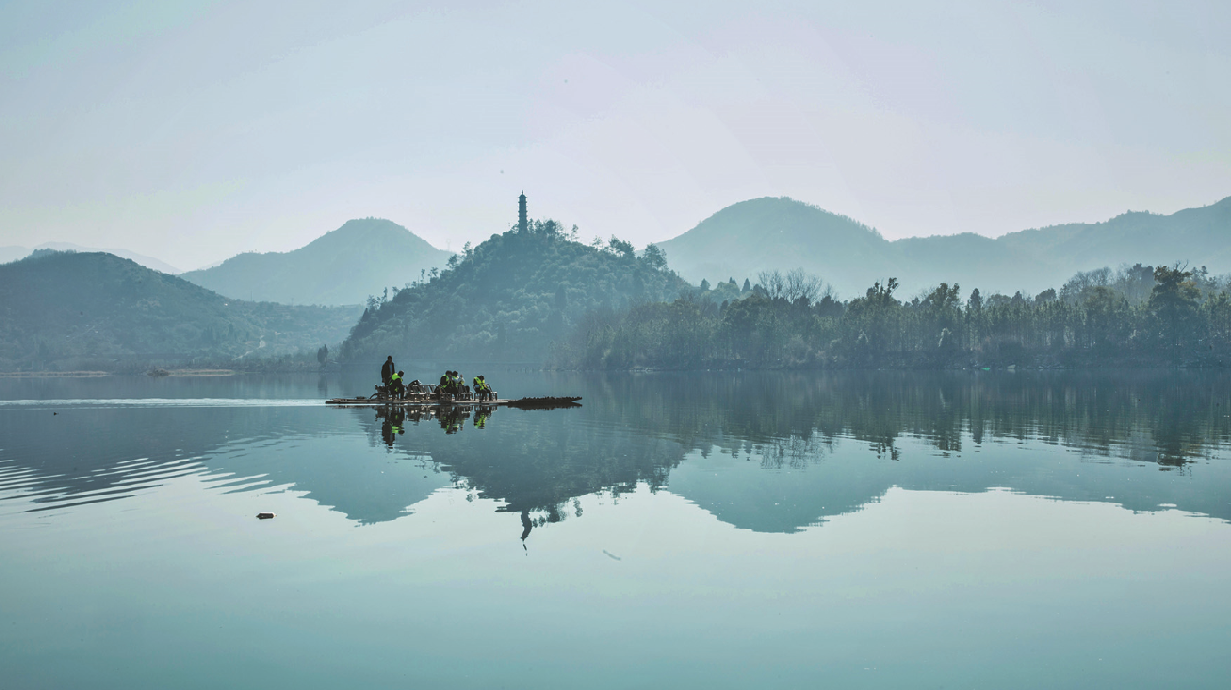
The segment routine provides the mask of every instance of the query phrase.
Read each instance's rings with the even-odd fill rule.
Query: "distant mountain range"
[[[726,207],[679,236],[659,243],[672,269],[691,282],[753,279],[763,270],[803,268],[832,284],[844,300],[861,295],[875,281],[896,277],[902,287],[898,294],[907,297],[941,282],[958,283],[966,290],[977,287],[985,293],[1021,291],[1034,294],[1051,287],[1058,288],[1076,272],[1137,263],[1156,265],[1183,262],[1218,273],[1231,272],[1231,197],[1207,207],[1187,209],[1168,215],[1131,211],[1101,223],[1060,225],[1011,233],[994,239],[971,233],[886,240],[873,227],[786,197],[751,199]],[[283,253],[244,253],[211,267],[180,274],[181,278],[233,299],[307,305],[359,305],[388,288],[414,282],[433,267],[444,268],[452,253],[436,248],[404,227],[384,219],[369,218],[350,221],[301,248]],[[169,275],[180,271],[160,260],[123,249],[95,250],[68,243],[46,243],[33,249],[105,251]],[[31,255],[30,247],[0,247],[0,265]]]
[[[168,274],[179,274],[181,270],[156,258],[146,256],[123,248],[100,248],[88,247],[66,242],[47,242],[32,248],[17,246],[8,246],[0,247],[0,264],[16,261],[30,256],[34,251],[48,249],[58,251],[97,252],[104,252],[131,260],[145,267]]]
[[[47,252],[0,266],[0,370],[59,369],[123,370],[127,364],[149,361],[181,361],[193,358],[221,360],[282,355],[339,343],[346,337],[362,310],[356,307],[312,307],[248,302],[229,299],[179,278],[146,268],[130,260],[103,253]]]
[[[237,255],[216,266],[181,274],[184,279],[232,298],[293,304],[357,305],[393,286],[401,286],[420,279],[422,271],[444,267],[452,252],[437,249],[404,227],[384,219],[369,218],[350,221],[299,249],[283,253],[248,253]]]
[[[1139,263],[1154,265],[1187,262],[1194,267],[1207,266],[1212,273],[1231,272],[1231,196],[1211,206],[1183,210],[1170,215],[1129,212],[1102,223],[1061,225],[1012,233],[993,239],[970,233],[886,241],[877,231],[856,221],[789,198],[763,198],[748,200],[723,209],[683,234],[657,245],[666,252],[670,266],[691,282],[752,278],[763,270],[803,268],[832,284],[845,299],[859,296],[877,280],[898,277],[904,297],[941,282],[958,283],[968,290],[1036,293],[1050,287],[1059,287],[1077,271]]]

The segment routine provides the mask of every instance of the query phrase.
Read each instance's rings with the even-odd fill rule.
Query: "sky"
[[[531,216],[578,225],[582,238],[617,236],[639,246],[677,236],[727,205],[758,196],[789,196],[872,225],[888,238],[970,232],[991,236],[1056,223],[1101,221],[1131,209],[1167,213],[1231,197],[1231,3],[1222,2],[661,2],[259,2],[93,2],[0,3],[0,247],[57,241],[138,251],[187,270],[213,264],[242,251],[291,251],[352,218],[387,217],[444,249],[482,240],[516,222],[517,194],[526,191]]]

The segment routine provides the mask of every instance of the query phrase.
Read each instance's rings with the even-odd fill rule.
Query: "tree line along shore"
[[[887,368],[986,368],[1222,367],[1231,360],[1231,280],[1181,266],[1136,266],[1078,273],[1059,290],[1049,289],[1035,295],[983,295],[977,288],[964,297],[959,285],[942,284],[913,298],[900,298],[895,278],[873,284],[861,297],[844,302],[835,299],[818,279],[799,272],[761,274],[761,282],[745,291],[730,281],[719,291],[699,291],[669,302],[646,303],[623,309],[592,311],[567,339],[554,345],[549,360],[553,367],[581,369]]]

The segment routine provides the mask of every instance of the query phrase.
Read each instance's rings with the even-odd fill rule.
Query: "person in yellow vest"
[[[394,399],[403,399],[405,392],[405,386],[403,381],[404,371],[399,370],[391,377],[390,384],[390,390]]]

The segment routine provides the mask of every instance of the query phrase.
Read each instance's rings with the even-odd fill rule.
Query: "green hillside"
[[[134,362],[183,360],[189,358],[260,358],[295,352],[341,341],[359,314],[359,308],[298,307],[232,300],[173,276],[167,275],[106,253],[45,252],[0,267],[0,370],[37,369],[117,369]]]
[[[448,269],[428,281],[400,291],[366,311],[343,346],[340,357],[346,365],[378,367],[388,353],[399,359],[462,359],[492,361],[541,361],[553,342],[562,339],[589,311],[624,307],[635,303],[673,299],[691,289],[655,255],[636,257],[630,244],[613,238],[604,249],[567,240],[557,222],[533,222],[525,233],[512,230],[465,251]]]
[[[231,258],[217,266],[181,274],[184,279],[232,298],[293,304],[356,305],[392,286],[401,286],[419,278],[422,272],[433,267],[443,267],[452,253],[437,249],[405,228],[388,220],[368,218],[350,221],[299,249],[283,253],[245,253]]]
[[[764,198],[745,201],[727,207],[678,237],[661,243],[674,269],[690,281],[753,278],[762,270],[804,268],[832,284],[844,298],[857,297],[870,283],[896,276],[907,295],[946,282],[1012,294],[1019,289],[1032,294],[1063,282],[1076,272],[1110,266],[1187,262],[1196,267],[1207,266],[1213,274],[1231,270],[1231,197],[1209,207],[1186,209],[1171,215],[1127,213],[1103,223],[1063,225],[1012,233],[993,239],[970,233],[886,241],[874,230],[853,220],[789,198]]]

